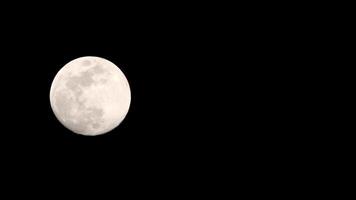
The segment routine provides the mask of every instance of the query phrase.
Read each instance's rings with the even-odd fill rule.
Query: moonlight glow
[[[130,88],[126,77],[118,67],[109,61],[105,59],[97,57],[82,57],[72,61],[67,64],[58,72],[53,81],[50,92],[50,101],[53,112],[59,121],[68,129],[76,133],[84,135],[97,135],[107,133],[119,125],[125,117],[129,109],[131,98]]]

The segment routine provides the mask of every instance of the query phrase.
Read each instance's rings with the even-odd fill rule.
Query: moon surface
[[[120,124],[126,116],[130,106],[131,96],[131,91],[127,79],[121,70],[113,63],[103,58],[90,56],[86,56],[75,59],[66,64],[56,75],[52,83],[50,91],[50,101],[51,107],[57,119],[67,128],[75,133],[90,136],[100,135],[109,132]]]

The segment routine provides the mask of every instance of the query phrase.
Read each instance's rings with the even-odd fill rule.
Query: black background
[[[95,186],[116,186],[121,183],[130,186],[138,183],[147,188],[154,187],[167,191],[172,182],[190,190],[196,190],[225,182],[225,190],[234,187],[225,180],[236,175],[261,177],[271,175],[269,167],[280,170],[289,166],[288,159],[294,152],[289,150],[303,135],[294,135],[306,120],[298,116],[290,117],[290,113],[302,112],[304,99],[297,94],[300,81],[296,81],[298,74],[304,70],[300,68],[300,59],[309,55],[303,46],[303,34],[308,34],[292,26],[294,19],[281,17],[286,15],[257,11],[254,5],[247,11],[243,7],[217,6],[213,4],[183,5],[142,4],[130,6],[102,4],[68,5],[63,7],[53,4],[34,12],[13,12],[0,18],[3,25],[1,43],[1,78],[4,126],[0,142],[2,165],[6,173],[10,174],[9,186],[34,184],[31,180],[39,180],[39,187],[61,181],[66,185]],[[55,117],[50,107],[49,94],[51,83],[59,69],[71,60],[82,56],[99,56],[107,59],[119,66],[129,81],[132,97],[131,106],[128,114],[120,126],[107,134],[94,137],[87,137],[74,134],[62,126]],[[298,46],[292,51],[288,48]],[[247,178],[252,182],[256,179]],[[278,164],[282,159],[283,165]]]
[[[45,183],[56,179],[65,180],[68,185],[73,181],[88,184],[107,182],[123,179],[133,181],[138,179],[149,180],[155,179],[170,180],[174,177],[184,179],[192,174],[197,176],[205,174],[208,169],[225,156],[219,153],[222,148],[230,148],[220,143],[227,137],[223,136],[225,126],[216,126],[223,116],[218,113],[224,103],[222,81],[230,81],[221,77],[223,59],[217,59],[217,53],[221,50],[211,38],[211,30],[209,21],[192,18],[182,19],[180,14],[166,11],[160,14],[133,12],[104,8],[89,9],[81,6],[59,10],[43,10],[37,14],[27,13],[11,20],[4,20],[5,26],[2,42],[2,64],[4,112],[6,130],[1,136],[1,153],[4,159],[3,167],[13,174],[14,180],[22,180],[24,185],[30,184],[29,180],[38,179]],[[55,117],[50,107],[49,96],[50,87],[53,79],[62,66],[80,56],[97,56],[105,58],[119,66],[126,76],[130,84],[132,96],[131,106],[128,114],[120,126],[107,134],[95,137],[87,137],[74,134],[62,126]]]

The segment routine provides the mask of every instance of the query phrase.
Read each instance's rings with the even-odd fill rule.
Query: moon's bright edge
[[[75,59],[66,64],[56,75],[52,83],[50,91],[50,101],[51,107],[57,119],[67,128],[77,134],[93,136],[103,134],[109,132],[120,124],[126,116],[130,106],[131,96],[131,91],[127,79],[121,70],[113,63],[103,58],[97,57],[87,56]]]

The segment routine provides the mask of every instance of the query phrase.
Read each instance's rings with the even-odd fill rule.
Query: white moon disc
[[[108,60],[98,57],[87,56],[78,58],[67,63],[56,75],[52,83],[50,91],[50,103],[53,111],[58,120],[67,128],[77,134],[93,136],[107,133],[119,125],[125,117],[129,109],[131,98],[130,88],[127,80],[125,76],[117,66]]]

